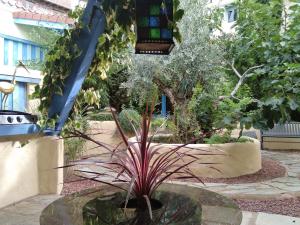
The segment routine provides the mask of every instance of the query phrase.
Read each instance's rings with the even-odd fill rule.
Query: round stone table
[[[198,188],[183,185],[167,184],[163,184],[155,194],[155,198],[161,201],[164,206],[164,210],[159,218],[160,222],[147,222],[144,224],[138,224],[136,225],[161,225],[165,224],[176,225],[240,225],[242,220],[242,212],[232,200],[213,192]],[[125,200],[126,192],[119,192],[119,189],[109,186],[101,186],[101,187],[87,190],[67,196],[61,198],[55,201],[45,208],[42,213],[40,219],[40,225],[121,225],[137,224],[132,222],[124,222],[124,213],[120,206],[121,202]]]

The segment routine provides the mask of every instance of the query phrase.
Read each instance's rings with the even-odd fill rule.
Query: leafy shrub
[[[79,138],[78,138],[74,137],[76,138],[72,138],[66,139],[64,141],[64,147],[66,154],[68,160],[75,160],[79,158],[82,154],[84,149],[84,146],[86,142],[86,140]]]
[[[134,133],[134,130],[133,125],[136,129],[137,128],[140,126],[141,117],[140,114],[136,111],[132,109],[123,109],[119,115],[119,119],[121,128],[122,128],[125,133],[132,134]]]
[[[101,112],[99,113],[93,113],[89,115],[89,120],[100,121],[113,121],[113,117],[111,113],[105,113]]]
[[[209,138],[205,139],[205,143],[210,144],[217,144],[234,143],[240,143],[253,142],[252,140],[246,137],[242,137],[238,138],[232,137],[228,134],[227,133],[223,135],[215,134]]]

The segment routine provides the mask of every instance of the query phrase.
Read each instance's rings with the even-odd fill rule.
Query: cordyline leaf
[[[126,210],[127,206],[130,196],[131,195],[135,180],[136,180],[135,177],[131,177],[133,178],[131,179],[127,193],[126,199],[125,202],[124,211],[125,209],[125,213],[126,215]]]
[[[92,171],[80,170],[74,170],[75,172],[79,172],[84,173],[97,175],[98,177],[101,176],[108,176],[112,177],[113,176],[106,173],[100,173]]]
[[[146,201],[148,208],[150,218],[152,221],[153,218],[151,204],[149,198],[147,195],[142,196],[146,199]]]
[[[217,171],[220,173],[223,173],[221,170],[211,166],[207,167],[209,168]]]
[[[126,191],[126,189],[117,185],[112,184],[112,183],[96,179],[97,177],[98,179],[97,175],[96,177],[92,177],[87,179],[92,180],[100,183],[107,184],[107,185],[115,187],[124,191]],[[75,175],[82,178],[86,178],[86,177],[79,175]]]

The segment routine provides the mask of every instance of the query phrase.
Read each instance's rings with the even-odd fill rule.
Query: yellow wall
[[[22,147],[20,143],[17,139],[6,140],[4,139],[0,140],[0,208],[1,208],[13,203],[38,194],[58,194],[61,192],[63,183],[63,171],[60,169],[53,169],[63,165],[63,156],[64,154],[63,141],[56,138],[58,137],[28,137],[22,140],[29,141],[29,143]]]
[[[205,156],[201,157],[203,162],[210,162],[221,163],[213,166],[222,171],[222,173],[212,169],[207,168],[207,166],[197,165],[196,164],[192,166],[192,169],[197,175],[202,176],[216,178],[226,178],[235,177],[243,175],[255,173],[261,169],[261,159],[260,142],[252,138],[253,142],[245,143],[232,143],[217,145],[204,145],[206,144],[189,145],[190,147],[208,150],[215,153],[224,153],[226,156]],[[121,140],[118,135],[116,126],[114,121],[102,121],[104,122],[90,121],[90,131],[87,133],[99,133],[93,136],[96,140],[110,145],[115,146],[119,144]],[[101,153],[106,152],[101,148],[95,148],[96,144],[87,141],[85,155],[92,155]],[[161,145],[167,148],[173,145],[165,144]],[[200,151],[194,150],[192,153],[197,153]],[[134,141],[134,138],[129,139]],[[215,149],[221,150],[219,151],[213,149]]]
[[[193,172],[196,175],[200,177],[221,178],[229,178],[236,177],[244,175],[253,174],[261,169],[261,159],[260,142],[252,138],[253,142],[243,143],[231,143],[214,145],[202,144],[194,144],[188,145],[188,148],[182,148],[181,152],[189,151],[189,154],[197,156],[197,153],[203,153],[208,154],[204,156],[199,154],[200,160],[190,165],[189,167]],[[159,144],[152,143],[162,149],[158,152],[162,153],[170,149],[174,148],[178,145],[164,144]],[[205,165],[200,163],[215,163],[214,165]],[[223,155],[209,155],[210,153],[219,154]],[[216,168],[217,169],[213,169],[209,168],[209,166]],[[136,139],[133,138],[129,141],[133,141]],[[180,162],[183,163],[189,162],[186,159],[185,162]],[[200,151],[202,150],[206,152]]]

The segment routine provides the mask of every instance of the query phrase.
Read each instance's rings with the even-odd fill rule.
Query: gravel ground
[[[61,193],[61,195],[66,195],[81,191],[87,189],[97,187],[104,184],[101,184],[101,183],[89,180],[85,180],[83,181],[79,181],[73,182],[67,183],[69,182],[64,183],[63,189]],[[79,178],[74,178],[77,179]]]
[[[234,199],[234,200],[239,206],[242,210],[246,211],[259,212],[263,212],[277,214],[285,215],[289,216],[300,217],[300,199],[299,197],[297,198],[291,198],[279,200],[269,199],[271,200],[254,200]]]

